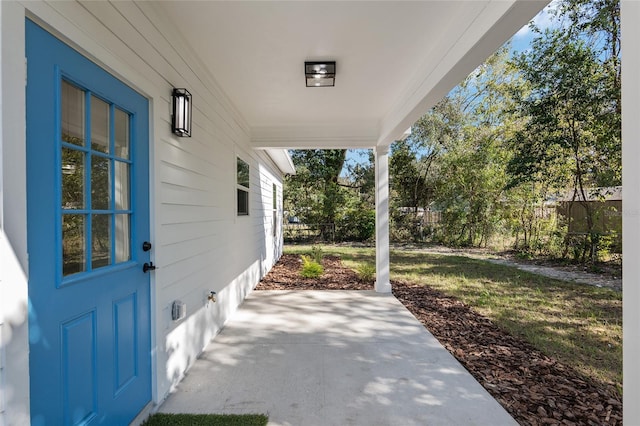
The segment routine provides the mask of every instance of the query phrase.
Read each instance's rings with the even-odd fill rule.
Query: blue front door
[[[144,251],[142,243],[149,240],[148,101],[132,89],[28,19],[26,25],[27,85],[27,209],[29,265],[29,311],[31,420],[33,425],[84,424],[128,424],[151,400],[150,280],[142,265],[149,260],[148,246]]]

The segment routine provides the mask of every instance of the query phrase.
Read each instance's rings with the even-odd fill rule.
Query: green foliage
[[[614,256],[613,253],[620,252],[620,248],[616,247],[618,239],[618,233],[614,230],[609,233],[600,235],[599,243],[597,248],[596,255],[596,259],[599,261],[608,261]]]
[[[323,274],[324,270],[321,264],[312,259],[310,256],[304,255],[300,255],[303,263],[302,268],[300,273],[303,278],[318,278]]]
[[[374,264],[370,263],[362,263],[358,265],[356,272],[359,278],[363,281],[368,282],[372,282],[375,278],[376,272],[376,268]]]
[[[421,241],[428,239],[450,245],[486,246],[497,234],[511,235],[514,248],[528,255],[541,254],[562,257],[572,253],[581,261],[592,261],[607,253],[607,242],[596,227],[597,213],[588,202],[580,202],[586,213],[586,233],[580,238],[569,236],[570,228],[559,220],[547,201],[569,190],[574,191],[576,203],[589,199],[589,188],[618,186],[621,182],[619,0],[562,0],[555,6],[555,21],[549,30],[532,29],[537,34],[530,49],[512,59],[506,45],[473,72],[443,100],[414,124],[409,138],[392,146],[390,163],[391,201],[391,239]],[[441,213],[436,222],[428,216],[432,211]]]
[[[569,255],[576,261],[596,261],[601,234],[595,227],[597,213],[589,202],[591,188],[621,185],[621,140],[619,62],[619,2],[608,0],[597,1],[565,0],[558,7],[558,20],[569,19],[569,27],[538,31],[530,50],[516,57],[514,63],[528,83],[530,91],[518,104],[517,113],[528,125],[514,134],[511,145],[514,153],[508,165],[509,181],[507,187],[512,188],[524,183],[533,183],[560,191],[570,191],[573,195],[569,208],[580,203],[585,213],[585,232],[579,235],[566,233],[562,257]]]
[[[324,254],[320,245],[313,245],[311,251],[311,257],[316,263],[321,264]]]
[[[268,423],[268,417],[264,415],[252,414],[234,415],[236,414],[179,414],[157,413],[149,417],[146,421],[141,424],[144,426],[266,426]]]
[[[547,31],[544,36],[534,40],[531,51],[518,57],[516,63],[524,76],[531,84],[531,94],[520,102],[519,112],[528,122],[527,128],[516,133],[513,140],[515,155],[509,165],[513,183],[543,179],[547,179],[556,188],[574,187],[581,191],[588,186],[612,186],[621,184],[614,169],[620,169],[621,155],[608,156],[619,151],[619,138],[613,138],[605,123],[610,119],[611,101],[607,89],[607,78],[596,52],[582,40],[567,39],[566,33],[559,31]]]
[[[338,178],[343,167],[346,155],[346,150],[318,150],[295,150],[291,151],[293,161],[296,168],[296,175],[290,176],[285,180],[285,208],[291,216],[298,216],[303,223],[312,224],[334,224],[340,207],[345,203],[345,191],[338,184]],[[326,228],[321,228],[322,236],[326,238]]]
[[[514,131],[516,124],[507,111],[512,108],[515,89],[521,86],[514,69],[508,61],[508,48],[503,48],[493,56],[412,127],[412,133],[407,141],[394,143],[390,164],[392,197],[392,236],[401,237],[408,232],[416,241],[428,237],[449,245],[487,245],[488,241],[501,226],[505,208],[501,201],[504,197],[504,188],[506,181],[506,164],[510,152],[505,149],[505,139]],[[432,211],[440,213],[437,225],[434,218],[430,216]]]
[[[352,241],[365,241],[373,239],[375,235],[375,210],[364,206],[361,208],[349,208],[344,211],[338,219],[336,225],[336,232],[340,237],[341,240]]]
[[[289,216],[297,216],[300,222],[313,229],[320,239],[326,241],[366,241],[374,235],[375,227],[370,220],[373,216],[375,183],[372,152],[369,151],[369,164],[345,165],[346,150],[293,150],[292,156],[297,172],[295,176],[290,176],[285,179],[284,204]],[[347,173],[345,177],[340,175],[345,169]]]

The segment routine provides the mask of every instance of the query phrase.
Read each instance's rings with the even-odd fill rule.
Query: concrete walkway
[[[395,297],[368,291],[254,291],[189,371],[186,377],[158,411],[168,413],[261,413],[269,415],[269,425],[313,426],[372,425],[396,426],[423,425],[517,425],[514,420],[438,342]]]

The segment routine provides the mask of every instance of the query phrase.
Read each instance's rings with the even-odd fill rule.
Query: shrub
[[[616,244],[618,240],[618,236],[616,231],[612,229],[609,233],[600,235],[598,241],[596,255],[596,261],[607,261],[611,259],[616,250]]]
[[[371,240],[375,235],[375,210],[357,206],[359,207],[347,209],[342,216],[337,219],[336,224],[336,228],[338,239],[342,241],[364,241]]]
[[[322,275],[324,271],[322,266],[317,262],[309,256],[303,255],[301,257],[303,264],[302,269],[300,273],[303,278],[317,278]]]
[[[312,258],[316,263],[321,264],[324,254],[321,247],[316,245],[312,246],[311,255]]]
[[[358,266],[356,271],[358,276],[362,281],[369,282],[373,281],[376,273],[376,269],[375,265],[368,263],[363,263]]]

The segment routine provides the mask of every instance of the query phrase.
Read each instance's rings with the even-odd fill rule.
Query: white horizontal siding
[[[5,369],[4,330],[4,321],[1,311],[0,313],[0,426],[4,426],[5,422]],[[2,278],[0,278],[0,293],[2,293],[3,285]]]
[[[154,400],[161,401],[246,295],[278,258],[282,237],[273,238],[272,209],[273,184],[277,184],[279,197],[282,193],[281,174],[265,152],[250,150],[248,127],[224,93],[190,48],[184,45],[174,24],[158,12],[153,2],[60,2],[25,1],[16,4],[12,19],[20,20],[28,15],[150,99],[151,113],[151,184],[153,261],[159,268],[152,277],[155,360]],[[177,138],[170,133],[170,95],[172,87],[186,87],[193,95],[193,138]],[[250,191],[250,216],[238,217],[236,213],[236,156],[248,162],[251,170]],[[188,318],[179,322],[171,321],[169,311],[173,300],[186,302]],[[10,30],[2,26],[2,36],[24,41],[24,31]],[[211,290],[218,292],[218,303],[206,305],[206,293]],[[0,364],[0,376],[14,365],[7,359],[8,364]],[[22,82],[16,78],[8,84],[19,87]],[[0,392],[0,416],[4,407]],[[26,344],[21,351],[27,356],[28,348]]]
[[[6,278],[4,277],[6,266],[6,260],[3,255],[3,258],[0,258],[0,296],[2,296],[2,300],[0,300],[0,426],[5,425],[5,352],[6,338],[8,341],[8,336],[5,335],[4,327],[5,319],[5,311],[6,307],[4,305],[8,292],[6,287],[7,285]],[[6,244],[3,230],[0,225],[0,254],[5,255],[4,248]]]

